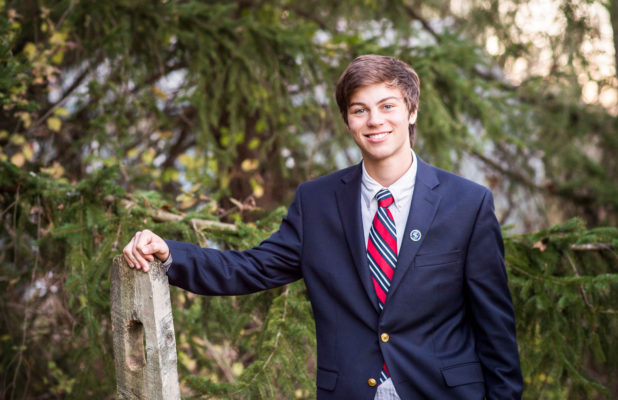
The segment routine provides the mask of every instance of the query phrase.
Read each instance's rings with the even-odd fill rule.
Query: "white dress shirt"
[[[389,208],[394,219],[395,223],[397,238],[397,253],[399,254],[410,209],[415,184],[417,169],[417,159],[413,150],[411,150],[413,159],[412,164],[408,170],[395,182],[387,188],[393,196],[395,202]],[[369,175],[363,162],[362,169],[361,194],[362,220],[364,233],[365,247],[367,244],[371,225],[378,208],[378,203],[376,195],[383,187]],[[400,400],[390,376],[388,379],[378,386],[374,400]]]
[[[412,152],[413,162],[409,169],[395,182],[390,186],[386,188],[390,191],[394,199],[394,204],[389,207],[395,222],[397,237],[397,250],[399,254],[410,209],[417,171],[417,159],[413,150]],[[362,220],[364,233],[365,245],[367,244],[371,225],[378,208],[378,202],[375,196],[383,187],[368,174],[363,163],[362,168],[361,195]]]

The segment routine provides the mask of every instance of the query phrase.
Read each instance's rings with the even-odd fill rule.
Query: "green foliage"
[[[530,399],[611,397],[616,394],[616,224],[618,220],[617,105],[598,101],[602,92],[615,93],[616,76],[608,75],[586,47],[602,38],[592,1],[557,1],[555,19],[563,29],[531,34],[524,23],[530,1],[471,0],[463,7],[438,1],[252,1],[0,0],[0,291],[0,315],[0,397],[17,398],[49,393],[58,397],[111,398],[114,388],[109,319],[109,265],[134,231],[148,227],[169,238],[238,249],[252,247],[276,228],[298,183],[359,161],[331,96],[338,75],[354,56],[364,53],[392,54],[410,63],[421,77],[421,97],[415,149],[423,159],[482,181],[493,189],[501,217],[520,232],[537,231],[557,222],[556,227],[506,239],[507,261],[516,308],[522,359]],[[181,376],[186,395],[232,398],[313,398],[313,325],[303,284],[245,297],[203,298],[172,290]],[[235,221],[237,232],[196,230],[190,219]],[[153,218],[153,211],[167,211],[183,218],[165,222]],[[582,89],[597,86],[597,101],[583,100]],[[606,4],[616,22],[615,1]],[[469,173],[472,164],[485,176]],[[521,62],[528,68],[512,73]]]
[[[205,233],[194,229],[190,218],[213,219],[209,213],[194,213],[177,222],[162,223],[152,219],[153,212],[166,204],[153,193],[141,193],[128,209],[122,199],[127,195],[118,185],[119,169],[105,169],[74,185],[47,176],[27,173],[4,161],[0,165],[0,207],[3,211],[0,235],[3,241],[0,289],[7,294],[0,298],[0,308],[6,322],[0,332],[2,382],[0,387],[4,396],[51,391],[62,397],[81,392],[97,398],[108,398],[114,389],[109,300],[111,259],[135,231],[146,225],[168,238],[199,242]],[[616,385],[614,370],[618,367],[617,330],[618,278],[617,263],[618,228],[586,229],[581,219],[572,221],[535,234],[506,237],[507,265],[515,305],[519,344],[527,387],[526,398],[588,398],[609,393],[607,388]],[[180,375],[185,395],[238,399],[287,398],[314,398],[315,338],[312,314],[302,281],[292,285],[249,296],[201,297],[173,288],[172,293]],[[211,244],[226,248],[242,249],[255,245],[277,227],[284,210],[280,209],[255,223],[237,223],[237,233],[214,230],[206,233]]]
[[[516,311],[518,338],[527,389],[527,398],[561,399],[566,398],[595,398],[597,394],[610,395],[604,384],[615,388],[616,380],[615,372],[618,367],[618,307],[618,256],[615,249],[618,245],[618,230],[614,228],[587,229],[581,220],[573,219],[563,224],[531,235],[512,237],[506,241],[507,264]],[[605,365],[610,372],[605,377],[597,371],[598,365]]]
[[[502,194],[509,223],[523,219],[523,226],[538,229],[579,215],[592,225],[615,225],[618,217],[616,182],[617,121],[612,106],[582,102],[582,84],[594,82],[600,92],[615,90],[613,78],[589,62],[585,43],[595,43],[600,35],[591,1],[557,2],[555,23],[566,28],[555,33],[529,33],[521,23],[528,9],[528,1],[515,1],[503,6],[496,1],[470,1],[467,8],[447,7],[440,2],[379,1],[266,1],[254,2],[202,1],[33,1],[3,0],[0,27],[2,63],[0,77],[3,99],[0,122],[0,157],[35,172],[43,170],[71,180],[79,180],[101,166],[119,166],[123,187],[135,190],[162,190],[175,195],[182,210],[201,206],[188,199],[187,187],[200,184],[202,193],[228,207],[236,201],[254,201],[270,210],[290,200],[297,183],[360,160],[342,124],[331,94],[338,75],[353,57],[362,53],[390,54],[406,60],[420,73],[422,90],[416,142],[417,152],[428,161],[448,169],[463,170],[473,165],[485,176],[478,178]],[[504,77],[517,62],[532,66],[513,83]],[[532,198],[533,213],[519,211],[522,196]],[[537,43],[545,43],[552,60],[543,62]],[[496,47],[490,56],[484,48],[493,39]]]
[[[3,161],[0,165],[0,207],[3,211],[0,235],[3,239],[0,289],[5,293],[0,304],[6,323],[0,332],[2,351],[2,379],[0,389],[3,396],[50,391],[60,396],[83,392],[96,398],[108,397],[115,390],[109,313],[110,267],[112,259],[135,231],[146,224],[166,237],[197,242],[204,236],[190,224],[191,218],[213,219],[213,215],[194,213],[175,223],[158,223],[151,218],[152,204],[163,204],[153,193],[145,193],[127,210],[121,201],[126,193],[118,186],[119,170],[114,168],[104,169],[77,184],[64,183],[44,175],[29,174]],[[308,399],[314,392],[312,375],[304,366],[313,360],[315,337],[310,308],[302,282],[253,296],[218,298],[198,297],[179,290],[172,291],[181,374],[187,377],[187,386],[197,391],[207,388],[212,393],[229,394],[235,398],[268,398],[274,389],[287,398],[296,396],[297,389]],[[277,227],[284,210],[278,209],[261,220],[250,224],[237,223],[237,233],[213,230],[207,238],[221,247],[245,248],[256,244]],[[198,376],[208,376],[208,381],[199,380]]]
[[[19,24],[15,21],[14,16],[2,13],[0,16],[0,107],[13,109],[13,108],[27,105],[23,98],[28,83],[24,73],[25,69],[20,59],[22,57],[14,57],[13,53],[15,45],[19,37]],[[4,2],[0,2],[1,9]]]

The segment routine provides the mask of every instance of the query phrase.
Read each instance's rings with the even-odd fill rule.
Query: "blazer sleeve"
[[[226,251],[199,247],[193,244],[174,241],[167,241],[173,261],[167,272],[169,283],[194,293],[208,295],[230,295],[245,294],[277,287],[302,278],[300,263],[302,250],[303,232],[300,186],[294,200],[288,210],[288,214],[283,220],[278,231],[255,248],[243,251],[230,250]]]
[[[466,275],[466,292],[476,338],[476,351],[482,364],[486,385],[486,395],[488,400],[501,399],[521,399],[523,386],[518,349],[516,339],[516,331],[514,313],[504,261],[504,246],[499,223],[495,217],[492,193],[487,190],[479,209],[467,251],[465,277]]]

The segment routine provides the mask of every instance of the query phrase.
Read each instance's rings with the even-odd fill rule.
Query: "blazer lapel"
[[[421,246],[435,216],[441,197],[433,189],[440,184],[434,169],[417,157],[418,165],[416,181],[413,196],[403,239],[398,257],[397,265],[386,301],[385,306],[388,304],[388,300],[393,294],[401,282],[404,276],[408,271],[416,254]],[[411,233],[416,230],[420,233],[420,238],[416,241],[411,238]]]
[[[342,183],[336,193],[338,209],[342,225],[344,227],[345,237],[361,282],[371,303],[379,311],[374,287],[373,287],[369,270],[364,240],[361,211],[361,203],[360,198],[361,188],[362,168],[360,163],[348,173],[341,178]]]

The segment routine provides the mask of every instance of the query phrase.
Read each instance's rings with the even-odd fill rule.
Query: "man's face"
[[[385,83],[381,83],[358,88],[352,95],[347,112],[348,121],[347,128],[360,150],[366,163],[378,165],[385,161],[404,161],[410,158],[410,150],[409,125],[416,121],[416,112],[410,114],[400,90],[395,87],[390,87]]]

